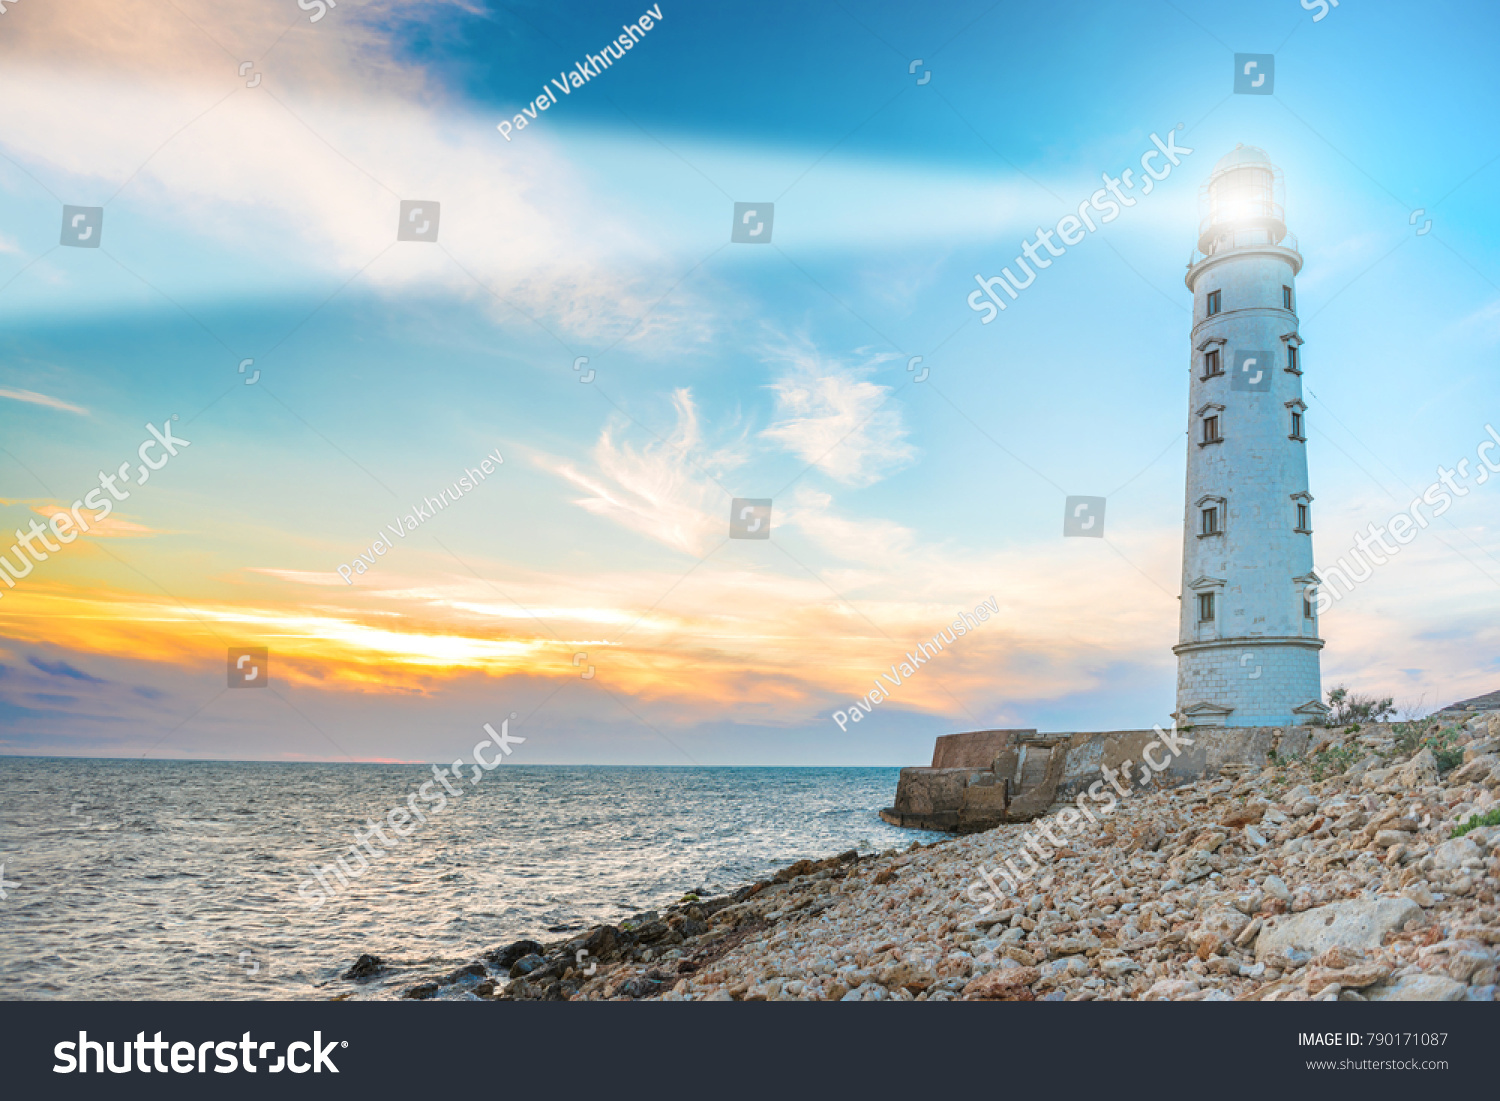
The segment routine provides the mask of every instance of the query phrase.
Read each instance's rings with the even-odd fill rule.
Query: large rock
[[[1225,907],[1216,907],[1203,915],[1189,936],[1189,942],[1198,953],[1200,959],[1206,959],[1235,941],[1250,923],[1250,917],[1242,912]]]
[[[1402,891],[1402,896],[1411,900],[1424,908],[1430,908],[1436,905],[1438,900],[1424,881],[1418,880],[1407,885]]]
[[[1311,909],[1301,913],[1268,919],[1256,941],[1256,955],[1258,960],[1274,953],[1285,953],[1289,951],[1319,953],[1334,947],[1377,948],[1388,934],[1400,930],[1405,923],[1422,915],[1422,908],[1408,898],[1384,898],[1376,900],[1349,900]]]
[[[914,996],[932,986],[936,981],[936,976],[905,962],[889,965],[882,969],[876,977],[876,982],[890,990],[905,989]]]
[[[1412,791],[1438,783],[1439,779],[1439,769],[1434,755],[1430,747],[1425,747],[1409,760],[1396,774],[1396,781],[1407,790]]]
[[[1161,979],[1152,985],[1142,996],[1143,1000],[1150,1001],[1165,1000],[1174,1001],[1181,1000],[1190,994],[1195,993],[1200,989],[1198,983],[1192,979]]]
[[[967,1000],[988,1000],[1027,1001],[1034,1000],[1035,995],[1028,987],[1040,978],[1038,970],[1032,967],[1016,967],[993,970],[968,982],[963,989],[962,997]]]
[[[653,944],[659,941],[669,938],[673,931],[666,922],[659,920],[651,920],[640,925],[632,931],[637,940],[644,944]]]
[[[1464,984],[1443,975],[1427,973],[1423,974],[1408,974],[1389,984],[1368,989],[1364,994],[1370,1001],[1457,1001],[1465,999],[1466,989]]]
[[[347,980],[362,980],[372,978],[381,974],[384,969],[384,959],[370,954],[366,953],[360,955],[357,961],[341,977]]]
[[[1442,869],[1456,869],[1461,867],[1465,859],[1483,859],[1483,851],[1467,835],[1444,842],[1434,849],[1432,855],[1435,867]]]
[[[524,956],[513,963],[509,970],[509,977],[513,979],[525,977],[541,970],[547,966],[547,960],[540,954],[532,953]]]
[[[1466,758],[1466,763],[1449,777],[1450,784],[1482,783],[1494,774],[1500,763],[1500,757],[1492,753]]]
[[[1500,851],[1500,825],[1472,829],[1465,837],[1484,848]]]
[[[1220,819],[1220,824],[1229,827],[1242,827],[1259,823],[1263,817],[1267,808],[1264,803],[1257,801],[1230,807]]]
[[[1464,762],[1468,763],[1480,757],[1500,753],[1500,738],[1486,737],[1465,747],[1464,754]]]
[[[476,961],[471,961],[470,963],[449,973],[441,980],[444,985],[449,985],[461,982],[469,978],[484,978],[487,974],[487,969],[483,963]]]
[[[1171,858],[1167,864],[1169,874],[1181,883],[1189,883],[1206,877],[1215,871],[1207,852],[1200,849],[1194,849],[1184,854]]]
[[[544,947],[540,943],[530,940],[521,940],[501,948],[496,948],[485,954],[485,957],[503,971],[508,971],[519,960],[527,955],[544,953]]]
[[[1060,959],[1049,960],[1037,966],[1038,978],[1037,983],[1038,987],[1055,987],[1060,986],[1074,979],[1086,978],[1090,972],[1089,965],[1082,959],[1076,956],[1068,956]]]
[[[1332,984],[1344,989],[1358,989],[1367,987],[1388,977],[1391,972],[1391,967],[1379,964],[1362,963],[1349,967],[1336,969],[1314,965],[1309,967],[1303,981],[1308,994],[1316,995]]]
[[[594,928],[585,935],[574,939],[566,945],[567,952],[576,958],[580,951],[585,952],[584,967],[588,960],[605,960],[616,952],[621,940],[618,929],[611,925],[603,925]]]

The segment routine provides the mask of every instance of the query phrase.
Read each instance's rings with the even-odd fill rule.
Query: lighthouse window
[[[1219,511],[1217,507],[1209,507],[1201,510],[1201,535],[1210,536],[1220,534],[1219,519]]]
[[[1283,305],[1286,310],[1293,310],[1293,296],[1292,287],[1284,285],[1282,288],[1283,292]]]
[[[1302,601],[1304,618],[1311,619],[1315,618],[1314,613],[1314,605],[1312,599],[1305,594]]]
[[[1288,355],[1287,370],[1296,373],[1300,373],[1298,347],[1294,344],[1288,344]]]
[[[1296,531],[1306,533],[1310,532],[1310,506],[1304,503],[1297,503],[1297,520]]]
[[[1219,425],[1218,415],[1203,418],[1203,437],[1202,442],[1206,444],[1220,442]]]
[[[1291,412],[1291,438],[1299,440],[1305,440],[1303,422],[1303,414],[1294,408]]]
[[[1215,617],[1215,594],[1211,592],[1198,594],[1197,600],[1198,604],[1198,616],[1199,622],[1212,622]]]
[[[1208,293],[1206,300],[1206,310],[1207,316],[1213,316],[1221,311],[1221,291],[1216,290]]]
[[[1219,350],[1215,348],[1207,351],[1204,357],[1204,379],[1223,374]]]

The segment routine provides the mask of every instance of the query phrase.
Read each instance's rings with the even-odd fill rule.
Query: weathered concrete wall
[[[1008,747],[1017,735],[1037,733],[1034,729],[997,729],[993,730],[963,732],[940,736],[936,739],[931,768],[989,768],[996,757]]]
[[[1063,778],[1065,765],[1070,753],[1070,735],[1062,734],[1041,735],[1031,732],[997,757],[992,767],[998,783],[1003,784],[1007,795],[1004,811],[1005,820],[1024,820],[1044,813],[1053,801],[1055,791]]]
[[[1191,740],[1158,776],[1158,783],[1169,786],[1216,773],[1224,764],[1247,764],[1263,768],[1273,747],[1281,754],[1301,755],[1325,730],[1319,727],[1199,727],[1178,736],[1180,741]],[[1070,799],[1102,776],[1103,767],[1119,770],[1128,762],[1133,776],[1139,777],[1147,747],[1160,740],[1154,729],[1071,735],[1068,756],[1056,795],[1057,799]],[[1172,755],[1158,746],[1150,754],[1159,763]]]
[[[1154,729],[1087,733],[1040,734],[1033,730],[985,731],[939,737],[933,760],[972,759],[992,745],[1002,747],[984,766],[908,768],[901,771],[894,807],[880,812],[883,820],[899,826],[962,832],[983,830],[1008,821],[1025,821],[1043,814],[1056,800],[1070,801],[1103,776],[1103,769],[1126,770],[1138,781],[1150,758],[1167,765],[1160,773],[1147,769],[1157,785],[1170,786],[1217,773],[1225,764],[1265,767],[1273,748],[1281,755],[1300,756],[1329,732],[1324,728],[1303,726],[1200,727],[1174,735],[1181,749],[1175,758]]]
[[[954,768],[916,768],[901,769],[894,808],[881,812],[882,818],[894,825],[943,830],[953,830],[958,824],[959,812],[963,806],[965,791],[971,782],[988,776],[993,784],[993,775],[988,769]]]

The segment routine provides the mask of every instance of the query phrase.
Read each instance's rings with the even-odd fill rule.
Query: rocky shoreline
[[[972,893],[981,871],[1018,857],[1027,824],[862,856],[852,851],[821,861],[802,861],[723,897],[686,896],[676,904],[551,943],[525,940],[490,950],[465,966],[406,988],[403,998],[459,997],[484,1000],[1342,1000],[1494,1000],[1500,954],[1500,709],[1331,730],[1300,759],[1224,768],[1215,776],[1169,789],[1137,788],[1113,813],[1057,850],[1019,891],[982,912]],[[356,983],[385,973],[380,960],[364,955],[343,977]]]

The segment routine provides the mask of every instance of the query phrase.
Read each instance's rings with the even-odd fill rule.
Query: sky
[[[1485,3],[1381,4],[1223,3],[663,4],[629,51],[565,94],[551,83],[654,9],[630,3],[377,3],[276,0],[19,0],[0,22],[0,548],[127,468],[111,513],[0,592],[0,754],[347,761],[446,761],[512,714],[528,763],[912,765],[928,762],[934,736],[966,729],[1114,730],[1168,723],[1174,700],[1191,298],[1182,280],[1197,237],[1199,186],[1238,143],[1262,147],[1284,174],[1287,220],[1306,262],[1297,282],[1317,563],[1331,562],[1500,428],[1500,224],[1492,199],[1500,158],[1491,48],[1500,12]],[[1419,711],[1500,687],[1500,479],[1472,491],[1321,619],[1323,678]],[[1168,134],[1190,154],[1133,207],[1065,252],[991,324],[967,304],[976,273],[988,276]],[[988,600],[997,613],[898,686],[860,723],[834,720],[921,640]],[[1063,538],[1067,495],[1107,498],[1105,539]],[[1273,94],[1233,93],[1235,53],[1274,55]],[[770,539],[729,538],[734,499],[771,499]],[[63,247],[64,206],[103,208],[94,247]],[[736,202],[774,210],[768,243],[730,241]],[[266,648],[265,688],[229,686],[235,647]],[[404,202],[438,210],[435,239],[397,240]],[[429,519],[416,511],[489,455],[493,469]],[[140,449],[168,424],[181,445],[141,482]]]

